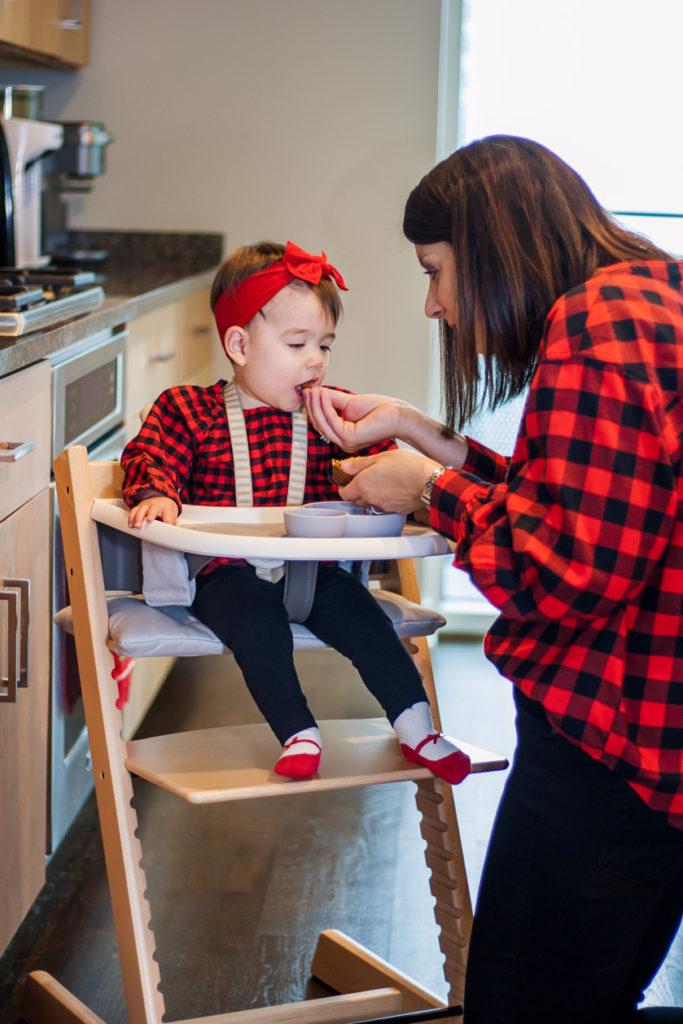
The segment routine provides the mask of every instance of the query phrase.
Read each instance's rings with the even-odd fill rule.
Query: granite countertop
[[[0,336],[0,377],[25,367],[102,331],[118,326],[210,285],[223,253],[224,235],[208,233],[184,233],[91,231],[72,233],[71,240],[77,248],[106,250],[110,255],[103,268],[105,301],[98,309],[72,318],[56,326],[36,330],[18,337]]]

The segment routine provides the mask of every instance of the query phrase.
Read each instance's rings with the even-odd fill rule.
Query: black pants
[[[257,577],[253,568],[225,565],[198,579],[194,610],[196,615],[231,649],[259,709],[281,743],[300,730],[316,724],[301,688],[294,665],[292,635],[283,601],[284,581],[272,584]],[[304,625],[321,640],[351,660],[369,690],[379,702],[391,724],[406,707],[427,699],[419,673],[393,628],[389,619],[367,589],[349,573],[336,566],[319,566],[312,611]]]
[[[650,809],[623,780],[564,739],[533,711],[537,706],[517,695],[518,748],[494,826],[477,903],[466,979],[465,1024],[616,1024],[652,1020],[683,1020],[683,1010],[636,1011],[636,1006],[663,959],[676,932],[683,912],[683,834]]]

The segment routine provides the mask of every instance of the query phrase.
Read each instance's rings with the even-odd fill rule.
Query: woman
[[[491,840],[476,910],[467,974],[465,1016],[468,1024],[683,1020],[683,1010],[637,1011],[637,1005],[667,950],[683,913],[683,433],[683,263],[612,222],[580,177],[547,149],[526,139],[498,136],[461,148],[427,174],[408,197],[403,227],[429,280],[426,314],[441,321],[445,427],[406,404],[380,396],[349,396],[318,389],[305,397],[309,414],[320,431],[350,453],[384,436],[396,436],[413,447],[343,463],[354,479],[341,492],[342,498],[413,514],[458,542],[456,563],[501,612],[485,641],[486,654],[516,688],[518,746]],[[514,455],[508,461],[457,433],[484,398],[493,407],[530,387]]]

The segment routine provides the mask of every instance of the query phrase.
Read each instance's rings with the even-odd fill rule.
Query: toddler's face
[[[308,382],[318,385],[323,383],[328,366],[330,348],[335,336],[335,326],[316,295],[306,284],[294,282],[279,291],[254,318],[245,330],[243,357],[238,361],[234,359],[234,371],[242,392],[242,405],[247,408],[265,404],[286,411],[295,411],[302,403],[302,386]]]

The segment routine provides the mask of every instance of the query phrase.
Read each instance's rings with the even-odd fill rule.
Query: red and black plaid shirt
[[[433,490],[431,525],[458,541],[456,562],[501,613],[486,638],[486,655],[530,698],[541,703],[550,722],[565,737],[624,777],[649,806],[667,814],[672,825],[683,829],[683,346],[682,263],[622,263],[602,270],[585,284],[560,298],[549,314],[515,450],[509,461],[472,441],[463,471],[443,473]]]
[[[234,473],[230,435],[222,392],[223,380],[209,387],[181,386],[171,388],[161,394],[146,417],[138,435],[128,443],[121,457],[124,474],[123,499],[131,508],[152,491],[170,498],[178,504],[217,505],[232,506],[236,504]],[[286,505],[291,455],[292,413],[264,406],[245,410],[244,415],[250,450],[254,506]],[[338,489],[331,481],[331,460],[349,456],[333,444],[323,441],[310,425],[304,502],[339,499]],[[386,441],[365,450],[365,455],[397,447],[393,441]],[[211,568],[222,560],[215,560],[206,567]]]

